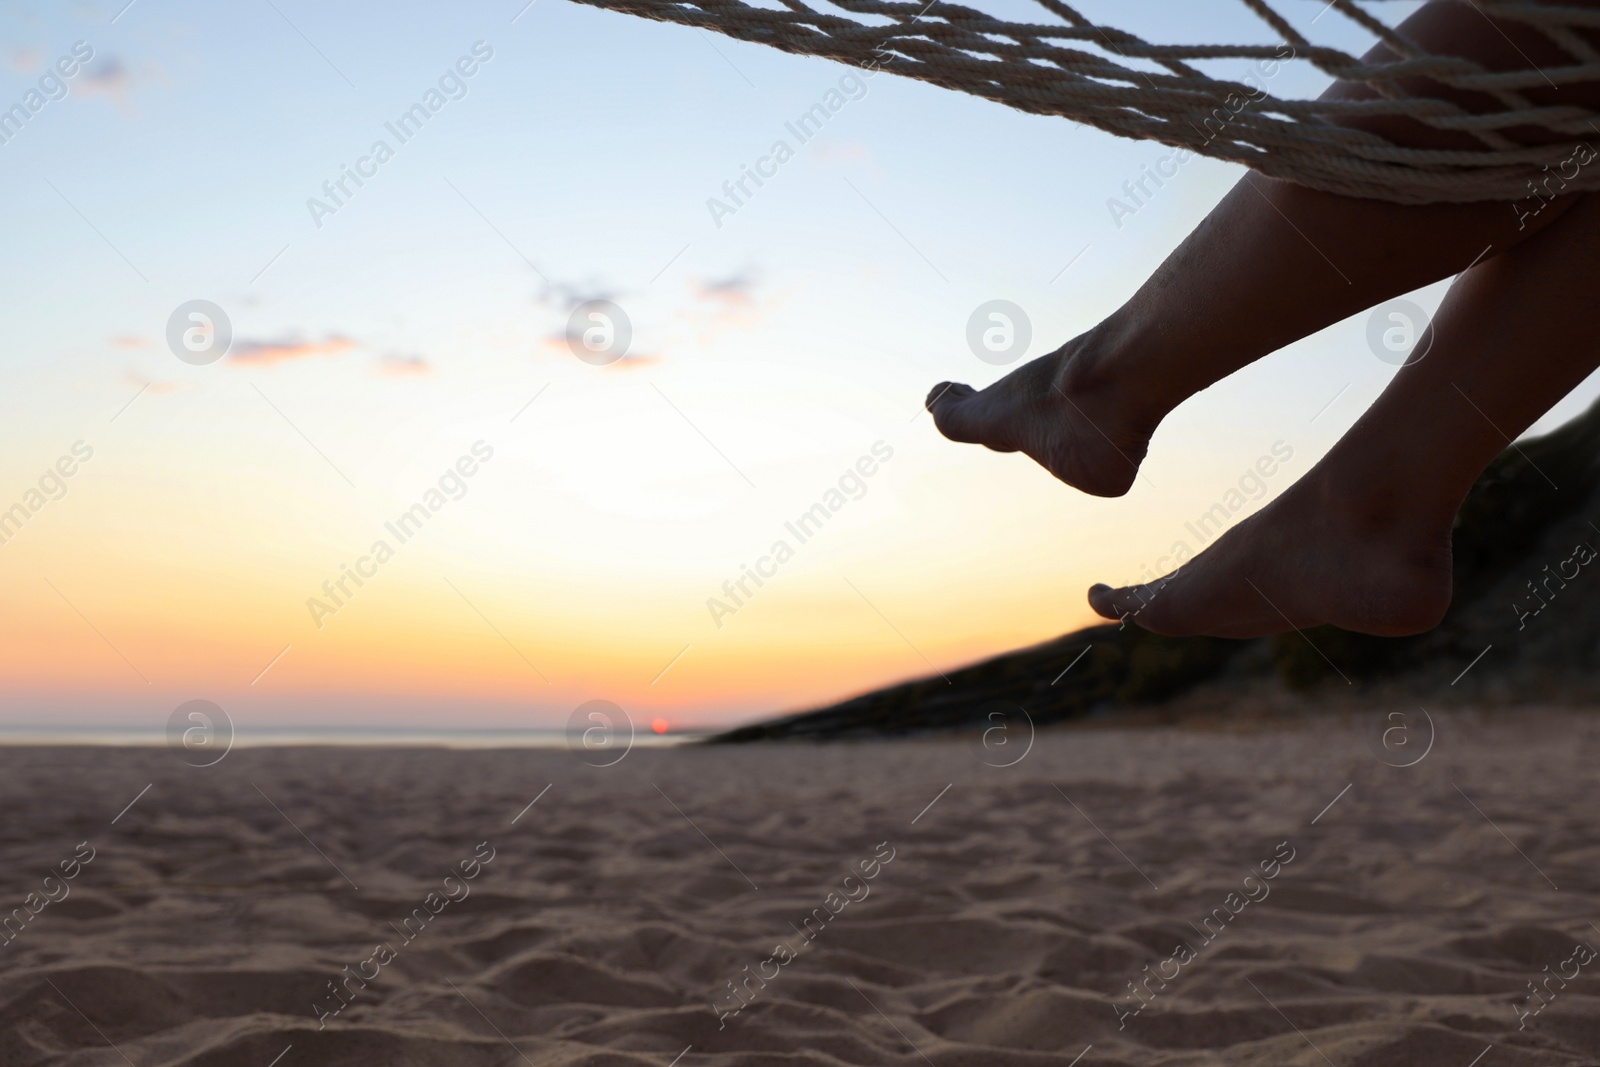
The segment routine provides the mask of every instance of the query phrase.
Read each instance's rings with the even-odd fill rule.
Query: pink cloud
[[[238,365],[268,366],[314,356],[333,356],[356,349],[358,345],[354,340],[331,333],[321,343],[295,340],[238,341],[232,345],[227,357],[227,362]]]
[[[163,394],[175,392],[187,388],[183,383],[174,381],[158,381],[147,378],[135,371],[130,370],[123,373],[123,381],[127,384],[149,392],[153,394]]]
[[[663,358],[659,354],[629,352],[613,363],[600,365],[597,369],[607,369],[628,370],[661,363]],[[573,344],[576,339],[570,337],[564,332],[557,332],[542,337],[539,344],[553,356],[574,359]]]
[[[419,355],[402,355],[390,353],[381,357],[379,361],[379,373],[396,377],[426,375],[432,373],[432,366],[427,359]]]
[[[703,306],[686,308],[681,316],[692,324],[701,347],[709,347],[734,330],[754,330],[786,302],[782,296],[758,300],[756,295],[757,281],[754,271],[744,270],[731,276],[720,279],[700,280],[693,283],[695,300]]]
[[[817,143],[811,150],[812,157],[825,164],[850,163],[865,161],[872,161],[872,154],[865,144],[854,140],[846,141],[825,141]]]

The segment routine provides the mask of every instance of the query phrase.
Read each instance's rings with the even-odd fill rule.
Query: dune
[[[1600,721],[1578,711],[1437,715],[1433,748],[1410,768],[1384,762],[1384,714],[1311,719],[1247,731],[1112,728],[1041,731],[1022,760],[1000,768],[976,739],[638,749],[613,768],[590,768],[565,751],[342,748],[238,749],[214,768],[191,768],[157,748],[0,749],[5,807],[0,1062],[9,1065],[560,1065],[681,1067],[1255,1065],[1552,1067],[1600,1062],[1600,914],[1600,836],[1589,801]]]
[[[1551,432],[1509,446],[1481,475],[1459,511],[1452,538],[1454,585],[1452,605],[1439,627],[1415,637],[1383,638],[1322,626],[1250,640],[1156,636],[1130,623],[1091,626],[1033,646],[854,696],[833,705],[750,722],[711,738],[719,743],[898,736],[984,726],[992,710],[1025,708],[1036,724],[1140,713],[1172,718],[1207,709],[1232,713],[1245,704],[1322,709],[1447,702],[1466,705],[1600,702],[1595,650],[1600,647],[1600,602],[1587,592],[1600,537],[1600,400],[1586,410]]]

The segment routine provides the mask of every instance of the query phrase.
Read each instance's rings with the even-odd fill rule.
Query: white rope
[[[1027,112],[1064,116],[1119,136],[1161,141],[1326,191],[1404,203],[1511,200],[1600,187],[1600,167],[1587,166],[1600,146],[1600,115],[1582,106],[1534,104],[1524,90],[1600,80],[1600,54],[1572,30],[1600,28],[1600,8],[1510,0],[1468,0],[1488,15],[1533,26],[1570,57],[1559,65],[1492,72],[1467,59],[1429,54],[1350,0],[1331,0],[1330,6],[1375,35],[1401,58],[1376,65],[1305,39],[1264,0],[1240,0],[1284,39],[1281,45],[1156,45],[1115,27],[1094,24],[1062,0],[1036,0],[1052,20],[1038,23],[1009,22],[946,0],[832,0],[850,18],[814,9],[801,0],[780,0],[782,7],[759,7],[737,0],[578,0],[598,7],[709,30],[793,52],[902,75],[994,100]],[[1304,61],[1336,79],[1367,84],[1378,98],[1361,101],[1284,99],[1258,85],[1209,76],[1190,65],[1192,60],[1251,59],[1261,67]],[[1375,133],[1334,122],[1339,118],[1402,116],[1441,130],[1469,133],[1480,143],[1475,149],[1430,149],[1394,144]],[[1408,95],[1399,82],[1416,77],[1488,95],[1499,107],[1476,114],[1446,100]],[[1548,143],[1528,145],[1510,135],[1537,128]],[[1130,65],[1141,60],[1158,70]]]

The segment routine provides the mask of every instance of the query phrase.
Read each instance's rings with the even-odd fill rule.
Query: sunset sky
[[[614,700],[639,721],[705,727],[803,707],[1044,639],[1090,622],[1086,586],[1137,577],[1278,441],[1291,450],[1268,494],[1299,478],[1376,395],[1395,368],[1368,350],[1363,315],[1274,355],[1189,402],[1161,430],[1133,493],[1108,502],[1069,491],[1026,460],[944,442],[919,407],[927,388],[946,377],[982,385],[1006,373],[967,350],[968,315],[997,297],[1026,309],[1037,356],[1089,327],[1127,296],[1237,178],[1238,168],[1197,158],[1134,214],[1114,221],[1106,200],[1167,151],[888,75],[874,76],[803,146],[785,131],[850,69],[558,0],[396,6],[379,15],[301,1],[9,5],[0,16],[0,109],[22,101],[81,40],[94,56],[0,148],[9,251],[0,266],[7,329],[0,396],[0,510],[22,504],[27,519],[0,546],[0,725],[158,730],[181,701],[216,700],[244,729],[553,727],[586,699]],[[1241,3],[1088,8],[1159,40],[1272,41]],[[564,337],[574,303],[614,300],[634,326],[628,356],[604,367],[578,360]],[[222,307],[234,335],[227,357],[205,366],[179,361],[165,339],[174,309],[196,299]],[[784,530],[877,447],[863,490],[803,545]],[[733,213],[714,218],[706,203],[783,138],[798,150]],[[783,538],[795,551],[736,612],[714,620],[707,603]],[[394,551],[329,615],[307,606],[382,539]],[[1360,51],[1362,36],[1313,3],[1280,5],[1326,42]],[[385,529],[444,478],[443,505],[403,544]],[[445,78],[444,104],[403,143],[387,128]],[[382,140],[393,150],[334,203],[324,189]],[[1316,93],[1323,76],[1285,67],[1274,92]],[[1586,384],[1541,429],[1595,395]],[[1431,310],[1443,288],[1412,295]]]

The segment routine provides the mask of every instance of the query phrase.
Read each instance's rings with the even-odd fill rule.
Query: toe
[[[938,385],[928,396],[926,406],[932,414],[936,428],[948,439],[961,443],[986,444],[992,446],[990,420],[984,414],[985,405],[977,400],[979,391],[965,384],[945,382]]]
[[[970,386],[964,386],[958,382],[938,382],[923,403],[933,415],[933,423],[941,433],[954,442],[961,442],[970,445],[978,442],[973,425],[976,421],[968,403],[979,391]]]
[[[1165,626],[1156,620],[1158,595],[1161,591],[1161,583],[1145,584],[1116,588],[1102,583],[1094,585],[1089,591],[1088,598],[1090,605],[1096,613],[1109,620],[1135,623],[1143,628],[1157,632],[1165,632]]]
[[[938,384],[930,391],[925,400],[925,408],[936,415],[942,407],[948,409],[958,406],[961,400],[976,394],[977,390],[965,384],[946,381]]]
[[[1104,583],[1097,583],[1088,590],[1087,599],[1092,609],[1103,618],[1114,619],[1119,617],[1113,606],[1113,601],[1116,591],[1110,586]]]
[[[1112,620],[1122,620],[1138,613],[1145,605],[1146,599],[1139,596],[1143,586],[1134,586],[1115,588],[1102,582],[1091,587],[1088,593],[1088,599],[1091,607],[1104,618]]]

